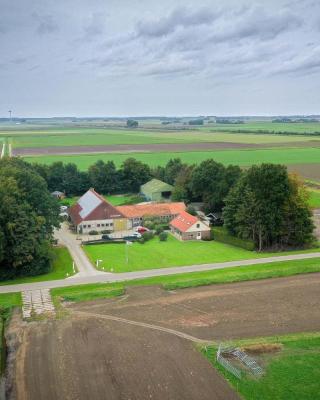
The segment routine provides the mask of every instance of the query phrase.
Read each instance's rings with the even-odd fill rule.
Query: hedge
[[[221,228],[212,228],[213,238],[215,240],[224,243],[243,248],[247,250],[252,251],[255,249],[255,245],[253,241],[248,240],[244,240],[230,235],[225,229]]]

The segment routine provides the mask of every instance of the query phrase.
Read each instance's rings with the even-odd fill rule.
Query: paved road
[[[79,272],[76,275],[76,277],[80,277],[95,276],[102,274],[104,275],[105,273],[98,271],[93,267],[91,263],[87,257],[80,244],[80,240],[77,240],[76,236],[70,232],[66,223],[62,223],[60,230],[55,230],[55,237],[59,243],[67,247],[74,261]]]
[[[256,259],[218,263],[185,266],[181,267],[177,267],[139,271],[123,273],[107,273],[95,271],[96,275],[81,276],[77,275],[63,280],[47,281],[32,283],[0,286],[0,293],[6,293],[41,289],[72,286],[77,285],[94,283],[119,282],[130,280],[169,275],[175,275],[183,273],[206,271],[241,266],[245,266],[283,261],[299,260],[303,259],[320,258],[320,252],[314,252],[316,253],[299,254],[282,256],[278,256]]]

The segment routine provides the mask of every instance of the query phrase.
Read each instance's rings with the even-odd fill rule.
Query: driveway
[[[68,225],[65,221],[61,226],[60,230],[55,230],[54,236],[58,241],[58,243],[67,247],[74,261],[79,272],[74,277],[85,277],[103,275],[107,275],[108,273],[101,272],[96,270],[92,265],[81,246],[81,240],[78,240],[76,235],[68,230]]]

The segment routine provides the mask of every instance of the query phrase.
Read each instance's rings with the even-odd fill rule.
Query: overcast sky
[[[0,0],[0,116],[8,116],[7,110],[12,109],[15,116],[116,116],[161,115],[241,115],[320,114],[320,2],[316,0],[285,1],[279,0],[236,0],[78,0]]]

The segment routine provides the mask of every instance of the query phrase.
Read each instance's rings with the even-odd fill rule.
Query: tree
[[[194,165],[188,165],[184,164],[180,170],[178,174],[175,179],[175,183],[174,188],[172,195],[172,200],[176,201],[180,201],[189,202],[193,200],[193,196],[190,187],[191,178],[193,169],[194,169]]]
[[[151,172],[149,166],[133,158],[127,158],[123,163],[120,169],[119,174],[120,182],[122,191],[126,192],[135,193],[139,191],[141,185],[145,183],[151,179]]]
[[[118,183],[118,173],[115,165],[113,161],[108,161],[106,164],[104,161],[100,160],[93,165],[89,167],[89,180],[92,186],[99,192],[106,194],[114,193],[117,189]]]
[[[138,121],[130,119],[128,119],[126,125],[128,126],[126,127],[133,128],[137,128],[139,124],[138,125]]]
[[[172,185],[174,184],[176,178],[181,170],[184,166],[180,158],[176,158],[174,159],[170,159],[167,163],[164,169],[164,181]]]
[[[250,239],[254,241],[259,251],[268,248],[275,247],[279,248],[297,246],[303,246],[311,243],[313,239],[313,225],[303,186],[297,179],[289,176],[285,166],[270,164],[263,164],[259,166],[252,166],[242,177],[230,192],[225,201],[225,206],[223,212],[225,226],[229,233],[243,239]]]
[[[38,175],[33,167],[19,159],[10,159],[0,160],[0,275],[1,279],[11,278],[16,276],[33,275],[46,272],[50,269],[51,253],[51,245],[53,226],[58,226],[58,206],[48,191],[45,181]]]
[[[213,159],[207,159],[193,169],[190,182],[190,189],[195,199],[204,202],[204,207],[207,212],[212,211],[221,211],[224,205],[224,200],[231,188],[239,178],[241,174],[240,168],[236,166],[230,166],[226,168],[223,164],[215,162]]]

